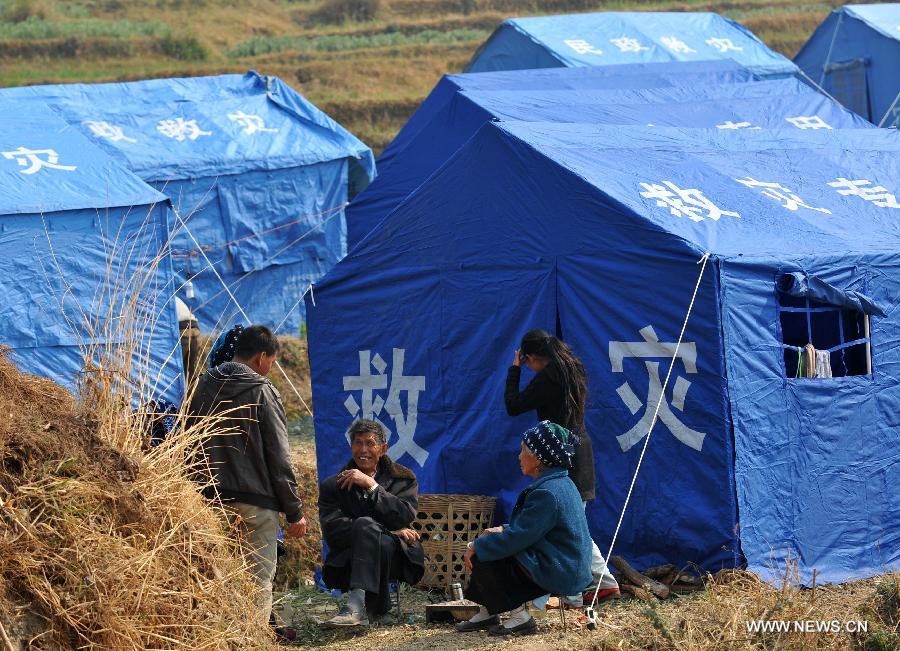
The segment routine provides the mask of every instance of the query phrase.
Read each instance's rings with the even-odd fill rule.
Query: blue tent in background
[[[252,320],[295,334],[303,320],[301,296],[311,282],[323,274],[347,252],[344,206],[375,175],[371,150],[278,79],[251,73],[244,75],[92,85],[68,85],[16,88],[0,91],[0,98],[45,99],[66,119],[139,176],[171,198],[178,215],[172,244],[176,273],[182,282],[191,280],[197,298],[184,297],[204,328],[225,326],[231,321],[245,321],[228,292],[233,294]],[[207,265],[207,257],[215,264],[215,272]]]
[[[475,54],[466,71],[471,72],[558,67],[602,66],[632,63],[733,59],[762,77],[779,78],[797,74],[798,69],[790,60],[771,50],[749,30],[734,21],[714,13],[700,12],[602,12],[594,13],[508,19],[501,24]]]
[[[403,152],[423,129],[444,112],[456,93],[467,90],[546,90],[629,89],[743,83],[759,80],[752,72],[731,60],[623,64],[618,66],[499,71],[486,73],[445,75],[406,123],[378,159],[379,175],[400,159],[402,166]],[[387,212],[396,205],[395,199],[383,204],[378,190],[358,196],[347,209],[347,230],[348,250],[353,248]],[[431,163],[428,174],[440,163],[442,159]]]
[[[491,120],[539,122],[543,121],[606,124],[700,127],[728,129],[751,128],[866,128],[872,125],[794,78],[759,82],[620,90],[553,90],[465,91],[455,93],[432,112],[431,120],[410,137],[404,137],[404,146],[395,148],[395,154],[385,163],[379,162],[379,177],[347,208],[351,250],[357,241],[351,238],[368,233],[484,124]]]
[[[104,347],[119,342],[134,351],[130,368],[138,402],[163,397],[180,401],[184,389],[177,319],[173,297],[176,288],[170,258],[163,253],[168,240],[170,209],[165,197],[118,164],[47,107],[38,103],[0,103],[0,117],[6,127],[0,133],[0,292],[5,306],[0,315],[0,343],[13,349],[11,357],[25,372],[46,376],[71,389],[82,375],[86,355],[94,366],[112,371]]]
[[[834,10],[816,30],[794,59],[795,63],[814,81],[850,109],[880,126],[893,127],[900,126],[900,3],[885,4],[850,5]]]
[[[642,568],[661,562],[696,562],[710,570],[743,562],[769,578],[790,551],[805,580],[815,567],[820,581],[839,581],[900,569],[900,437],[895,423],[900,407],[900,325],[899,134],[883,130],[694,130],[512,122],[486,124],[315,287],[315,306],[307,297],[319,477],[331,476],[347,461],[345,430],[354,417],[378,417],[390,431],[391,456],[416,470],[422,492],[500,495],[498,518],[505,518],[524,483],[515,461],[520,433],[534,423],[534,414],[508,418],[503,399],[507,366],[524,330],[540,326],[562,336],[585,362],[591,388],[586,420],[596,455],[598,498],[587,506],[591,529],[602,551],[609,545],[684,319],[692,311],[615,550]],[[830,363],[833,378],[795,378],[798,351],[811,342]],[[366,327],[359,328],[359,305],[366,305]]]

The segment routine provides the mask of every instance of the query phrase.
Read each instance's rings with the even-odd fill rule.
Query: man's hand
[[[463,558],[464,564],[466,571],[471,572],[473,569],[473,558],[475,558],[475,550],[474,545],[467,548]]]
[[[298,522],[289,524],[285,527],[284,532],[285,535],[292,538],[301,538],[307,533],[307,522],[304,515]]]
[[[484,536],[485,535],[496,533],[503,533],[503,526],[497,526],[495,527],[491,527],[484,530],[480,535]]]
[[[395,535],[402,540],[410,544],[420,539],[420,534],[413,529],[409,528],[404,528],[391,532]]]
[[[521,363],[520,350],[517,349],[514,354],[514,359],[512,365],[516,367],[520,367]]]
[[[369,489],[376,484],[375,479],[355,468],[341,471],[338,475],[337,480],[337,484],[338,488],[349,491],[356,486],[364,490]]]

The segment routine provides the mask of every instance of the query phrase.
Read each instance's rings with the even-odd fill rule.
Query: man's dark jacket
[[[343,568],[351,563],[351,535],[353,520],[362,517],[371,517],[389,532],[404,528],[410,528],[417,515],[418,507],[418,484],[414,472],[385,456],[381,456],[374,479],[380,487],[370,496],[361,488],[355,487],[348,491],[337,487],[337,475],[329,477],[320,485],[319,500],[319,514],[323,538],[329,550],[323,574],[328,574],[328,567]],[[411,586],[420,580],[424,572],[424,554],[420,543],[408,544],[398,538],[405,561],[400,578]],[[355,462],[351,460],[343,470],[357,468]]]
[[[246,365],[234,362],[227,362],[205,372],[200,378],[189,408],[191,416],[221,415],[224,421],[214,425],[216,433],[203,439],[203,451],[211,466],[219,494],[224,501],[236,501],[284,513],[289,522],[298,522],[302,516],[302,505],[297,493],[296,479],[291,461],[285,416],[280,394],[268,379],[256,373]],[[210,487],[203,491],[210,499],[216,492]]]
[[[564,405],[564,389],[561,383],[557,381],[545,370],[537,373],[523,391],[519,392],[521,368],[517,366],[510,366],[505,389],[505,404],[509,416],[516,416],[536,409],[539,421],[548,420],[568,428]],[[569,473],[583,501],[594,500],[596,481],[592,443],[583,423],[579,423],[574,427],[570,427],[578,437],[573,466]]]

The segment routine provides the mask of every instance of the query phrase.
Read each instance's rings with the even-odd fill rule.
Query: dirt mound
[[[187,430],[152,449],[142,445],[140,425],[126,405],[95,395],[90,405],[80,406],[71,394],[52,382],[20,373],[0,350],[0,622],[15,648],[227,648],[231,646],[265,648],[269,643],[267,626],[248,617],[252,592],[244,562],[229,538],[223,520],[198,494],[183,460],[197,434]],[[124,440],[135,442],[126,448],[110,443]]]

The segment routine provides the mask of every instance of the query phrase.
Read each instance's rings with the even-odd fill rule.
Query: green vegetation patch
[[[237,58],[289,51],[339,51],[418,44],[435,44],[479,41],[488,37],[489,31],[476,29],[457,29],[448,31],[426,30],[411,34],[395,32],[366,35],[332,35],[316,37],[285,36],[281,37],[254,37],[240,44],[228,51],[228,56]]]
[[[139,22],[130,20],[81,19],[64,21],[51,21],[34,15],[19,22],[0,22],[0,39],[27,40],[37,40],[69,37],[88,38],[108,38],[163,37],[171,33],[171,27],[160,21]]]

